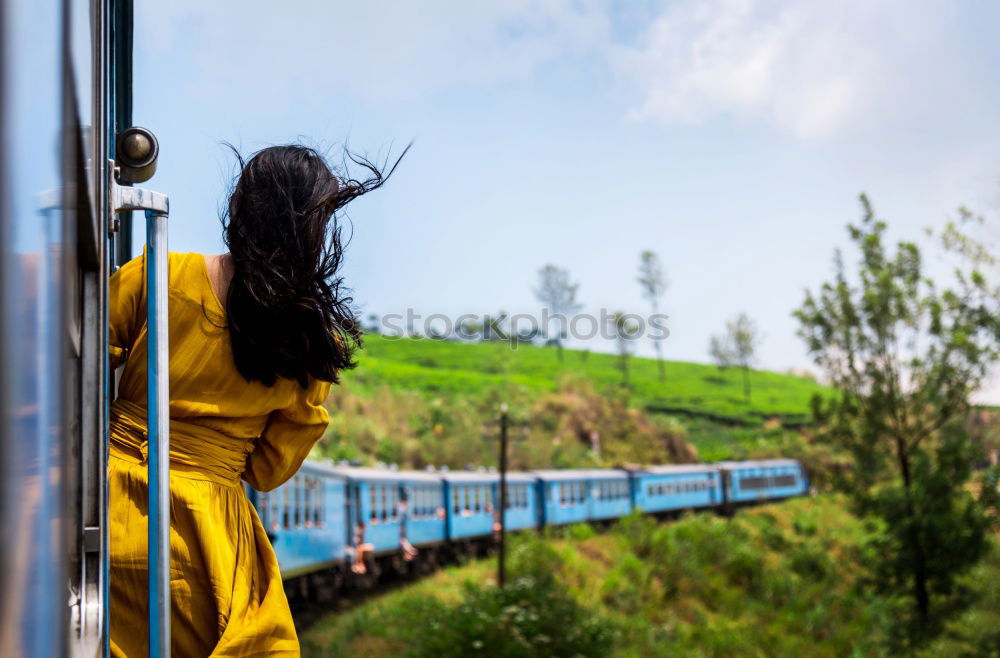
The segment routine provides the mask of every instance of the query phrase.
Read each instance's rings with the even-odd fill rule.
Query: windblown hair
[[[346,154],[351,161],[367,170],[369,177],[363,181],[338,176],[316,150],[296,144],[264,148],[245,162],[235,149],[241,172],[228,198],[228,212],[223,218],[224,240],[232,256],[235,270],[225,302],[230,337],[236,368],[245,379],[273,386],[279,377],[294,380],[305,388],[310,378],[337,383],[339,371],[354,367],[353,351],[361,345],[361,334],[349,292],[338,275],[344,252],[341,227],[336,212],[352,200],[381,186],[399,163],[398,159],[387,175],[368,159]]]

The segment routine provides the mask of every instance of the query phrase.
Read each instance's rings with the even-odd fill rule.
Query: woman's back
[[[170,405],[172,466],[204,468],[207,476],[236,481],[244,471],[244,464],[270,420],[280,422],[282,413],[293,413],[299,426],[314,426],[322,432],[329,418],[320,404],[330,389],[328,383],[312,382],[306,391],[288,379],[280,379],[272,386],[245,380],[235,368],[223,306],[213,288],[203,254],[169,254],[169,283]],[[112,282],[109,304],[111,312],[111,341],[113,358],[121,359],[127,349],[127,363],[112,410],[112,433],[117,442],[126,445],[143,441],[147,384],[144,279],[144,258],[138,258],[123,267]],[[284,473],[263,473],[261,467],[249,477],[266,476],[266,482],[254,482],[267,490],[277,485],[273,478]]]
[[[213,290],[202,254],[169,254],[170,438],[172,644],[177,655],[297,655],[297,642],[273,551],[241,484],[241,476],[257,489],[271,490],[293,475],[329,422],[323,404],[331,383],[311,380],[305,389],[292,380],[280,379],[271,387],[244,379],[234,365],[224,309]],[[125,363],[118,396],[111,407],[109,480],[110,496],[112,591],[112,655],[120,656],[143,655],[146,647],[145,624],[148,591],[146,579],[146,390],[145,259],[137,258],[113,276],[109,290],[110,340],[113,365]]]

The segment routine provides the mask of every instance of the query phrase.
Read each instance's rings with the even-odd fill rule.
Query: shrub
[[[411,656],[446,657],[488,656],[492,658],[555,657],[603,658],[611,653],[615,638],[613,626],[597,614],[583,607],[558,580],[560,557],[552,547],[537,538],[527,538],[515,543],[511,554],[510,581],[504,589],[491,585],[466,584],[462,602],[427,620],[413,620],[425,628],[410,652]]]

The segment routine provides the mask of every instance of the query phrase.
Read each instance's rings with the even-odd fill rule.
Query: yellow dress
[[[291,478],[327,426],[328,414],[322,406],[331,384],[312,380],[307,389],[282,378],[272,387],[244,380],[234,366],[223,306],[213,290],[202,254],[169,254],[170,434],[172,653],[177,658],[212,656],[299,656],[298,641],[273,550],[256,513],[245,494],[240,478],[259,490],[271,490]],[[111,278],[109,295],[111,364],[127,363],[110,414],[109,496],[110,500],[110,620],[111,654],[132,657],[147,655],[147,502],[145,265],[142,256],[127,264]]]

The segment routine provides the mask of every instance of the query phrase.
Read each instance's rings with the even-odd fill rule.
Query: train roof
[[[500,477],[499,473],[489,472],[467,471],[450,471],[437,474],[440,478],[450,482],[499,482]],[[532,474],[523,472],[509,472],[505,475],[508,482],[532,482],[536,479]]]
[[[531,472],[540,479],[553,481],[566,480],[595,479],[625,479],[629,476],[625,471],[608,469],[581,469],[553,470],[536,470]]]
[[[404,481],[411,482],[417,482],[440,483],[442,474],[435,472],[404,470],[395,470],[383,468],[361,467],[334,467],[330,469],[333,473],[349,478],[359,480],[371,480],[400,482]]]
[[[305,471],[317,471],[321,472],[325,475],[339,477],[343,478],[347,476],[341,473],[330,463],[312,460],[307,460],[303,462],[300,470]]]
[[[771,459],[767,460],[743,461],[726,461],[717,463],[716,466],[723,468],[760,468],[783,467],[801,467],[801,463],[797,460],[793,459]]]
[[[717,472],[720,468],[715,464],[674,464],[670,465],[651,466],[641,469],[635,471],[636,475],[649,474],[655,475],[678,474],[703,473]]]

